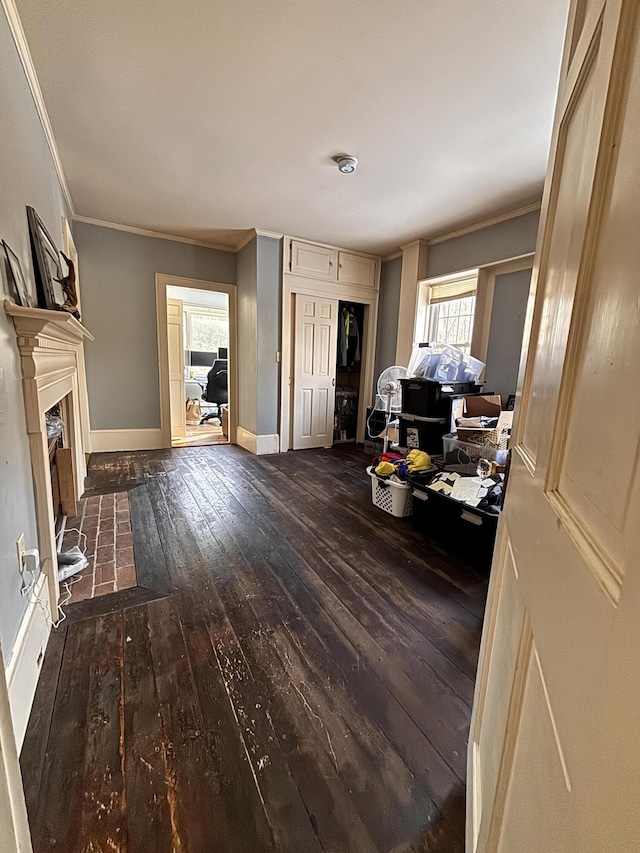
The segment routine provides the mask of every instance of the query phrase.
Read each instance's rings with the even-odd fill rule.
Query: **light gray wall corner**
[[[50,152],[9,27],[4,10],[0,9],[0,55],[3,59],[0,77],[0,185],[2,192],[0,207],[0,235],[18,256],[25,276],[34,295],[35,288],[26,211],[26,204],[36,209],[58,247],[62,247],[61,218],[67,212]],[[8,283],[4,252],[0,249],[0,587],[0,643],[7,663],[28,603],[20,594],[20,580],[16,552],[16,540],[24,532],[26,548],[38,548],[35,507],[28,440],[24,409],[21,367],[14,326],[1,307],[4,298],[14,299],[14,294]]]
[[[529,213],[429,246],[427,258],[427,278],[433,278],[522,255],[535,251],[540,211],[534,211]]]
[[[485,374],[486,388],[501,395],[504,406],[510,394],[515,394],[522,347],[522,343],[531,279],[531,268],[516,272],[496,276],[491,316],[491,321]]]
[[[258,319],[258,237],[254,238],[244,246],[237,255],[237,282],[238,360],[238,425],[252,433],[257,434]]]
[[[279,433],[280,365],[277,361],[277,354],[281,349],[282,285],[282,262],[283,240],[262,235],[257,236],[257,288],[258,306],[257,329],[258,338],[257,347],[257,435],[273,435]]]
[[[374,380],[373,399],[375,403],[375,392],[377,380],[382,370],[394,364],[396,351],[401,284],[402,264],[402,257],[398,257],[382,263],[379,300]]]
[[[97,430],[120,429],[151,429],[160,427],[156,310],[155,305],[155,274],[159,273],[230,284],[236,281],[236,253],[146,236],[76,221],[74,229],[74,239],[78,250],[80,285],[83,310],[83,322],[96,338],[85,347],[91,426]]]

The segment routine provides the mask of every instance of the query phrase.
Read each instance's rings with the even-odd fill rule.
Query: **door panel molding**
[[[314,299],[297,295],[295,309],[295,327],[292,411],[294,449],[332,446],[333,440],[333,418],[334,414],[338,316],[338,300],[319,297]]]
[[[467,848],[476,853],[525,853],[640,849],[640,828],[634,811],[640,760],[640,718],[638,714],[637,650],[640,633],[640,575],[636,570],[640,544],[640,398],[636,392],[640,347],[640,301],[638,288],[640,213],[640,6],[636,0],[573,0],[564,58],[534,266],[535,299],[529,356],[521,380],[514,427],[514,444],[506,502],[500,519],[475,692],[468,766]],[[517,638],[519,612],[524,629]]]
[[[366,430],[366,408],[373,401],[376,337],[379,295],[378,289],[350,285],[298,276],[290,272],[285,258],[283,270],[282,332],[280,416],[280,452],[285,452],[293,446],[293,418],[294,402],[293,398],[295,299],[299,296],[334,299],[365,305],[364,330],[358,407],[357,442],[364,442]],[[378,264],[376,276],[379,281],[380,268]]]
[[[492,810],[487,832],[486,851],[497,851],[515,756],[526,689],[533,657],[534,640],[533,633],[527,614],[525,613],[516,659],[515,669],[512,684],[501,758]]]

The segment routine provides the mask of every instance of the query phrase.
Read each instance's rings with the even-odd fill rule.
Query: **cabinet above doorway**
[[[379,289],[379,280],[377,273],[378,259],[372,256],[293,239],[289,239],[289,271],[296,275],[335,282],[342,284]]]

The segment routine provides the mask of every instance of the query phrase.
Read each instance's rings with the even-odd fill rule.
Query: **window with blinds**
[[[429,286],[427,319],[425,339],[432,343],[454,345],[469,354],[470,350],[475,311],[477,280],[477,275],[451,282]]]

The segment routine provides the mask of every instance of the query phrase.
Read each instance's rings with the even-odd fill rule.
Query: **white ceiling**
[[[78,215],[233,246],[245,230],[253,227],[384,254],[406,242],[516,207],[540,196],[546,166],[568,0],[270,0],[266,3],[235,0],[110,0],[100,3],[83,0],[16,0]],[[340,175],[331,158],[342,151],[359,157],[360,165],[355,175]]]

